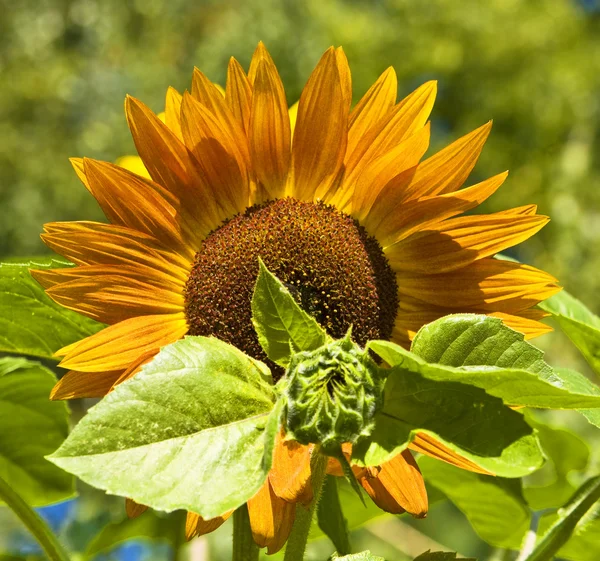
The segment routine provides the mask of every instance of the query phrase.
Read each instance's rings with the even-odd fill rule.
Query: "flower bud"
[[[286,429],[287,435],[303,444],[318,443],[325,449],[338,450],[343,443],[354,443],[361,437],[369,435],[375,426],[374,416],[382,404],[382,390],[385,380],[384,371],[376,365],[367,352],[354,343],[348,334],[344,339],[334,341],[314,351],[296,353],[291,358],[286,375],[287,382],[285,393],[287,398]]]

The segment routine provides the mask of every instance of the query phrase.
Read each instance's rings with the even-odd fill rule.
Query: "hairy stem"
[[[259,555],[259,547],[254,541],[252,534],[247,506],[244,504],[235,511],[233,515],[233,546],[232,561],[258,561]]]
[[[0,477],[0,500],[4,501],[8,507],[12,510],[28,529],[45,552],[51,561],[69,561],[69,557],[65,550],[43,519],[23,500],[19,494],[15,492],[9,484]]]
[[[296,509],[296,516],[294,524],[286,546],[284,561],[302,561],[304,555],[313,517],[320,497],[325,479],[328,458],[320,452],[317,446],[314,447],[311,459],[311,482],[313,489],[314,497],[309,509],[297,504]]]

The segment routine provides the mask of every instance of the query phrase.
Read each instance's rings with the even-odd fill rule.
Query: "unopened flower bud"
[[[297,353],[292,356],[286,375],[287,383],[285,391],[287,399],[287,435],[303,444],[318,443],[325,449],[338,449],[345,442],[355,443],[359,438],[370,434],[375,424],[374,417],[382,403],[382,390],[385,379],[383,372],[369,356],[367,352],[351,341],[349,335],[343,339],[332,342],[314,351]]]

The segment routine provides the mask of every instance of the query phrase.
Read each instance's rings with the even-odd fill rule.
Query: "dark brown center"
[[[396,279],[378,242],[365,231],[354,219],[331,206],[285,198],[254,206],[228,221],[209,235],[198,252],[186,286],[185,309],[190,335],[213,335],[234,345],[246,353],[273,366],[262,351],[251,321],[251,300],[258,272],[258,256],[262,259],[269,270],[285,283],[299,304],[317,320],[333,338],[342,338],[351,325],[353,339],[362,346],[370,339],[390,339],[398,307]],[[273,374],[281,374],[276,367]]]

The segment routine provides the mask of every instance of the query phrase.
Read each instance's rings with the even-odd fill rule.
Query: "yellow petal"
[[[60,357],[66,349],[70,349],[59,365],[62,367],[87,372],[104,371],[125,369],[141,355],[154,348],[161,347],[178,340],[185,335],[188,329],[185,318],[185,313],[181,312],[176,314],[144,316],[129,319],[108,327],[97,333],[80,341],[74,348],[70,346],[57,352]]]
[[[237,60],[232,57],[229,62],[226,86],[226,90],[225,101],[231,112],[240,124],[247,134],[249,127],[250,115],[250,111],[252,100],[252,87],[243,69]]]
[[[405,199],[417,198],[456,191],[463,185],[478,159],[492,127],[491,121],[457,140],[422,163],[417,170],[413,180],[407,189],[405,195]]]
[[[342,47],[335,48],[335,54],[338,71],[340,78],[340,83],[341,85],[343,98],[345,102],[346,112],[349,112],[352,100],[352,87],[351,74],[347,58]]]
[[[295,504],[283,500],[275,494],[268,479],[254,497],[247,502],[251,528],[254,540],[260,547],[267,547],[268,554],[273,554],[280,550],[286,542],[295,519]]]
[[[290,150],[291,142],[288,110],[283,85],[275,67],[270,65],[267,59],[262,59],[258,66],[254,83],[249,131],[249,143],[255,177],[260,190],[265,192],[254,201],[259,203],[269,199],[279,198],[284,194],[291,156]]]
[[[89,398],[102,397],[109,393],[110,389],[121,374],[121,371],[98,372],[90,372],[68,371],[57,383],[53,388],[50,394],[50,400],[60,400],[89,397]]]
[[[268,476],[274,492],[278,497],[289,502],[295,502],[302,499],[303,503],[310,502],[312,495],[312,489],[310,483],[311,472],[310,467],[310,461],[311,447],[302,445],[296,441],[291,440],[285,441],[281,431],[277,438],[274,451],[273,464]]]
[[[290,195],[301,200],[311,201],[316,198],[322,198],[335,183],[342,165],[346,147],[348,114],[345,105],[344,93],[340,79],[335,51],[332,47],[322,57],[303,90],[299,103],[297,121],[294,133],[293,146],[293,181]]]
[[[469,216],[449,219],[424,231],[418,232],[399,243],[388,247],[384,251],[392,268],[397,271],[403,270],[431,274],[452,271],[465,266],[479,259],[490,256],[527,239],[536,233],[550,220],[542,215],[528,216],[506,211],[488,215]]]
[[[230,511],[221,516],[206,520],[199,515],[188,511],[186,518],[185,534],[188,541],[195,537],[207,534],[219,528],[231,515],[234,511]]]
[[[419,469],[410,451],[405,450],[377,468],[367,468],[365,475],[360,481],[362,485],[375,503],[384,510],[393,514],[400,514],[406,511],[418,518],[422,518],[427,515],[428,507],[428,500],[424,482]]]
[[[524,334],[526,340],[531,339],[549,333],[553,331],[552,327],[539,321],[539,320],[548,315],[541,311],[542,310],[524,310],[516,314],[509,314],[498,312],[487,314],[502,319],[504,324],[509,327]]]
[[[418,452],[440,460],[465,470],[488,475],[494,475],[494,474],[480,467],[471,461],[461,456],[431,436],[425,433],[418,433],[414,440],[409,444],[409,448]]]
[[[217,201],[222,208],[222,219],[230,217],[242,211],[247,207],[249,199],[249,184],[247,174],[246,159],[240,151],[239,146],[222,128],[221,124],[206,107],[197,101],[190,95],[186,93],[183,98],[182,109],[182,129],[186,145],[194,155],[199,163],[206,179],[207,183],[211,188]]]
[[[182,95],[172,87],[169,87],[167,91],[165,103],[165,123],[170,130],[175,134],[180,141],[183,141],[183,138],[181,126],[181,111]]]
[[[270,65],[274,66],[274,63],[270,55],[263,42],[260,40],[253,54],[250,65],[248,75],[248,79],[251,85],[253,85],[256,78],[258,67],[260,62],[264,60]]]
[[[139,504],[131,499],[127,498],[125,500],[125,508],[127,516],[131,519],[136,518],[145,512],[148,508],[147,506]]]
[[[397,79],[396,74],[393,68],[389,67],[378,79],[365,94],[350,113],[348,137],[347,156],[352,154],[361,138],[366,135],[368,130],[375,125],[386,115],[391,111],[396,101],[397,93]]]
[[[214,193],[202,178],[196,165],[185,146],[173,132],[153,113],[141,102],[131,97],[126,98],[126,112],[129,125],[137,150],[153,180],[175,196],[178,202],[177,209],[184,220],[194,225],[200,240],[222,223],[223,219],[216,206]]]
[[[508,173],[502,173],[475,185],[452,193],[401,202],[396,201],[403,196],[394,197],[394,193],[389,191],[387,186],[383,189],[368,215],[363,222],[365,226],[377,239],[384,248],[396,243],[400,243],[413,233],[430,228],[442,221],[476,207],[492,195],[505,181]],[[396,186],[393,179],[388,185]]]
[[[427,82],[416,90],[395,106],[391,112],[374,124],[358,142],[356,147],[346,159],[346,173],[345,182],[354,183],[361,172],[369,163],[391,149],[425,125],[433,106],[436,94],[436,82]]]

